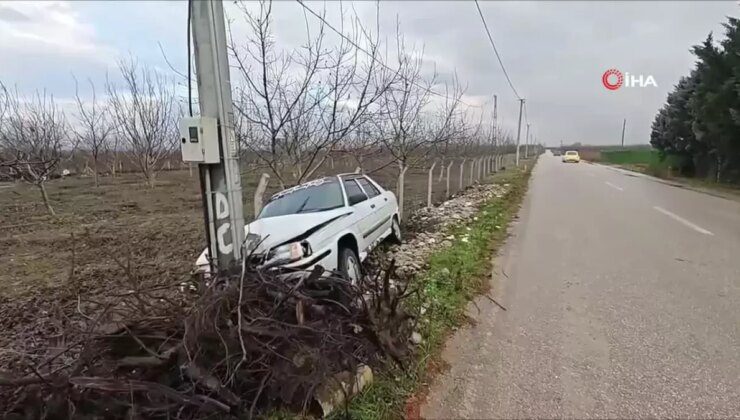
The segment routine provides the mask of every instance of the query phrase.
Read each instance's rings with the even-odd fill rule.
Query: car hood
[[[259,246],[254,252],[263,252],[272,247],[286,243],[300,241],[307,238],[312,234],[333,222],[347,216],[353,212],[352,208],[343,207],[337,209],[320,212],[285,215],[258,219],[245,226],[245,233],[248,238],[252,235],[257,235],[259,238],[251,236],[259,242]]]

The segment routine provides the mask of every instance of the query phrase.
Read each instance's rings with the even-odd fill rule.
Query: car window
[[[367,179],[363,178],[357,178],[356,180],[362,187],[371,199],[372,198],[377,196],[380,195],[380,191],[370,182]]]
[[[348,199],[349,205],[354,205],[361,202],[366,200],[368,198],[365,194],[360,188],[355,180],[352,179],[343,181]]]
[[[274,195],[264,207],[258,218],[263,218],[279,216],[291,214],[316,212],[329,210],[341,207],[344,205],[341,189],[337,180],[330,178],[326,178],[303,184],[281,192]]]
[[[565,153],[567,154],[565,155],[574,156],[578,154],[576,151],[569,151]]]

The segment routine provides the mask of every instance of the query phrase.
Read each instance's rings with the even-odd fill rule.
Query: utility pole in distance
[[[493,113],[492,132],[493,144],[494,148],[493,171],[494,172],[498,171],[497,158],[498,160],[497,152],[498,140],[496,135],[497,121],[497,95],[494,94],[494,106]]]
[[[524,98],[520,99],[520,103],[518,123],[516,150],[515,166],[518,168],[519,167],[520,153],[520,139],[521,129],[522,115],[522,111],[525,99]]]
[[[199,166],[206,216],[207,232],[211,264],[222,270],[226,269],[241,261],[244,238],[244,220],[241,182],[235,133],[233,123],[233,109],[226,39],[223,4],[221,0],[189,1],[197,78],[200,118],[190,118],[181,125],[192,124],[188,127],[191,133],[200,129],[203,148],[218,146],[218,159],[210,160],[203,159]],[[215,129],[211,136],[202,128],[212,124],[215,118]],[[197,134],[190,134],[190,143],[199,142]],[[183,146],[187,142],[183,136]]]
[[[621,147],[624,148],[624,139],[626,123],[626,117],[623,121],[622,133],[621,138]]]
[[[528,154],[529,138],[530,127],[530,123],[527,123],[526,127],[525,146],[525,159],[528,158]]]

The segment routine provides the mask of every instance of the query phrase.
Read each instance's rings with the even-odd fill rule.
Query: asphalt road
[[[740,417],[740,202],[669,185],[649,178],[593,164],[563,164],[557,157],[544,154],[535,168],[529,191],[507,245],[497,260],[498,272],[494,274],[492,295],[509,310],[503,312],[486,299],[479,299],[470,312],[477,324],[457,331],[442,355],[452,366],[433,383],[421,416],[428,418],[507,418],[538,417],[603,418],[690,417],[713,418]]]

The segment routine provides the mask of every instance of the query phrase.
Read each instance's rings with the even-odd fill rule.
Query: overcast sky
[[[538,139],[553,144],[578,141],[591,144],[613,144],[619,141],[623,117],[628,119],[626,143],[648,143],[651,120],[674,84],[693,67],[694,60],[689,47],[703,41],[711,30],[721,39],[726,16],[740,16],[740,7],[736,1],[628,2],[511,2],[484,2],[480,3],[498,48],[518,93],[528,101],[528,118]],[[70,102],[75,89],[71,74],[83,79],[89,77],[101,86],[107,71],[114,75],[117,58],[131,56],[169,72],[158,46],[159,42],[175,68],[184,69],[186,64],[185,2],[124,1],[120,2],[0,2],[0,81],[26,92],[45,88],[63,103]],[[473,2],[410,1],[380,3],[380,36],[393,38],[397,17],[408,42],[424,48],[426,60],[434,64],[443,80],[455,72],[467,87],[466,103],[490,105],[490,98],[495,92],[499,98],[499,114],[506,129],[515,129],[518,104],[498,65]],[[274,8],[276,40],[284,49],[299,45],[305,39],[304,16],[300,4],[290,1],[278,2]],[[659,87],[629,88],[609,91],[601,84],[602,73],[611,67],[633,74],[652,75]],[[344,2],[345,9],[353,6],[364,23],[372,24],[376,10],[374,2]],[[328,21],[339,21],[339,2],[307,2],[315,10],[326,8]],[[227,3],[227,12],[233,17],[237,11]]]

